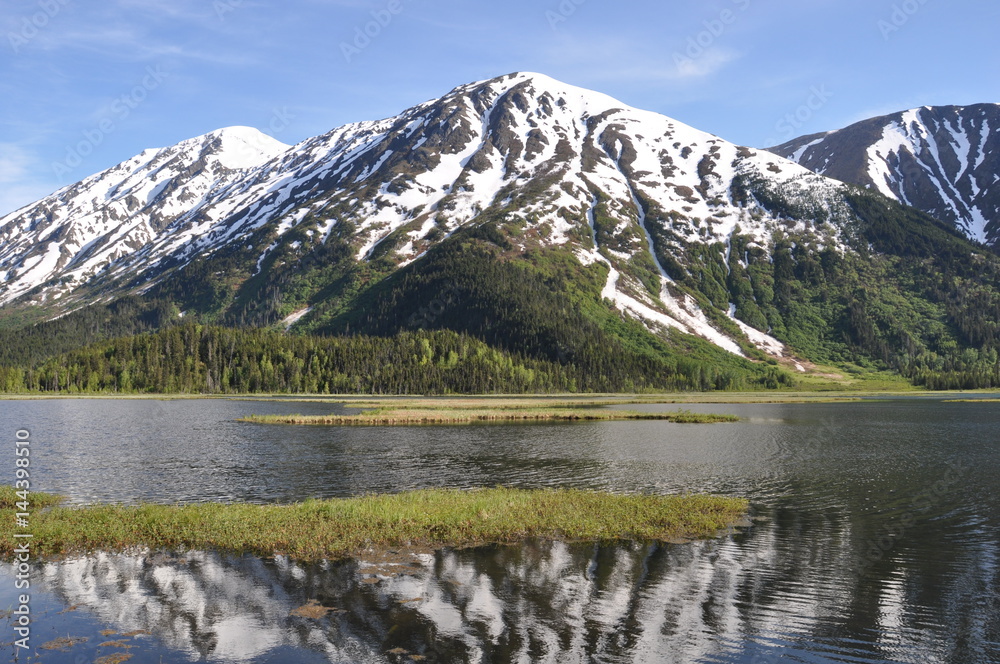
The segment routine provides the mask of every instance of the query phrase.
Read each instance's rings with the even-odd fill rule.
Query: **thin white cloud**
[[[53,30],[39,37],[39,46],[50,51],[70,49],[84,51],[127,61],[139,62],[159,60],[167,58],[237,66],[248,66],[258,63],[259,59],[252,50],[245,49],[238,52],[230,49],[207,50],[193,48],[159,40],[142,31],[126,25],[114,26],[101,25],[93,28],[74,28],[67,30]]]
[[[738,60],[741,56],[735,51],[719,48],[714,48],[701,53],[697,58],[691,58],[679,53],[675,56],[676,74],[673,78],[690,79],[707,78],[717,73],[727,65]]]
[[[260,43],[260,21],[265,20],[255,9],[263,5],[247,0],[217,0],[213,2],[185,0],[114,0],[102,5],[88,6],[86,10],[75,13],[71,20],[53,21],[43,30],[39,30],[26,47],[56,53],[75,50],[95,54],[118,61],[152,61],[166,58],[236,66],[249,66],[259,64],[258,49],[247,49],[245,41],[240,40],[234,45],[231,40],[207,38],[181,44],[175,40],[178,35],[193,36],[199,30],[209,34],[237,38],[254,34]],[[253,19],[250,26],[240,26],[240,21],[229,20],[237,14]]]
[[[553,43],[545,52],[543,57],[558,71],[579,71],[582,78],[594,81],[605,81],[688,82],[709,78],[742,57],[737,51],[721,48],[708,48],[691,58],[683,52],[665,53],[648,44],[619,38],[575,38],[564,35]]]
[[[37,201],[53,193],[57,188],[49,184],[39,183],[22,183],[9,186],[5,185],[0,191],[0,217],[5,216]]]
[[[28,171],[28,167],[29,159],[22,149],[17,145],[8,143],[0,143],[0,183],[5,185],[23,178]]]
[[[55,188],[51,183],[38,178],[39,170],[36,157],[16,143],[0,143],[0,216],[4,216],[51,193]]]
[[[270,6],[266,3],[249,0],[115,0],[107,5],[113,16],[134,15],[138,14],[192,24],[196,24],[209,29],[224,30],[226,21],[229,17],[238,13],[251,12],[259,8]]]

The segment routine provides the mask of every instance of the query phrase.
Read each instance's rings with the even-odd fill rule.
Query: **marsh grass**
[[[943,400],[943,403],[1000,403],[1000,399],[994,398],[983,398],[981,399],[951,399]]]
[[[548,395],[506,396],[490,395],[434,397],[395,397],[391,398],[349,397],[297,398],[293,400],[325,403],[334,403],[353,408],[405,408],[428,409],[493,409],[502,410],[532,408],[591,408],[643,404],[756,404],[852,402],[861,400],[866,396],[886,396],[881,393],[782,393],[778,392],[750,393],[713,392],[709,393],[676,393],[657,395],[622,394],[616,395],[589,395],[585,398],[570,395],[556,396]],[[253,399],[264,401],[271,399]]]
[[[497,488],[468,491],[433,489],[390,495],[371,495],[345,499],[311,500],[291,505],[205,504],[65,507],[56,506],[32,515],[32,544],[37,556],[63,556],[98,551],[123,551],[137,549],[210,549],[270,556],[281,553],[303,561],[346,558],[374,548],[468,546],[519,542],[529,538],[607,541],[623,540],[670,541],[712,537],[739,522],[747,514],[748,501],[735,498],[699,495],[670,496],[619,495],[578,490],[527,490]],[[14,539],[0,531],[0,556],[10,560]],[[3,525],[13,523],[12,508],[0,510]]]
[[[678,423],[706,423],[737,422],[739,418],[732,415],[694,413],[689,411],[663,412],[644,412],[598,408],[610,404],[602,402],[547,402],[543,405],[512,401],[501,403],[478,402],[465,400],[443,400],[437,403],[413,401],[399,403],[381,402],[350,405],[356,407],[375,406],[358,414],[310,415],[250,415],[238,421],[265,424],[348,425],[387,426],[430,424],[460,424],[500,422],[583,421],[657,420]]]
[[[58,504],[62,502],[63,498],[55,495],[31,491],[29,494],[30,511],[44,509]],[[21,500],[17,495],[17,490],[12,486],[4,486],[0,485],[0,510],[15,512],[16,503]],[[7,520],[13,522],[13,517]]]

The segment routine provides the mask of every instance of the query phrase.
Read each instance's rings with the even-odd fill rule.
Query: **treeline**
[[[846,239],[857,253],[844,253],[803,233],[790,232],[784,237],[776,237],[769,253],[753,237],[734,234],[729,252],[722,243],[686,247],[686,261],[674,264],[676,280],[691,290],[703,293],[719,308],[735,303],[737,317],[759,329],[768,329],[803,356],[819,363],[838,365],[852,364],[875,370],[894,370],[915,384],[933,389],[1000,388],[1000,258],[975,246],[940,221],[867,191],[855,190],[844,198],[854,220],[838,220],[847,231]],[[774,191],[750,191],[767,208],[797,221],[815,224],[817,215],[808,206]]]
[[[600,299],[607,275],[604,265],[583,266],[567,251],[539,249],[510,260],[510,242],[494,225],[486,224],[457,233],[448,241],[431,249],[421,261],[398,271],[364,292],[347,312],[315,324],[314,330],[329,334],[361,334],[388,336],[411,330],[453,330],[470,335],[504,351],[576,368],[584,385],[597,380],[608,386],[636,385],[639,377],[652,389],[736,390],[786,387],[794,383],[788,373],[772,366],[752,363],[695,338],[665,340],[649,332],[641,323],[621,316]],[[676,376],[667,385],[662,376]],[[313,314],[322,321],[321,311]]]
[[[36,367],[0,367],[0,389],[6,392],[83,393],[173,393],[196,394],[278,393],[397,394],[601,392],[661,390],[710,390],[732,383],[719,369],[684,358],[653,361],[632,375],[593,373],[571,363],[552,362],[496,349],[465,334],[448,331],[409,331],[390,337],[358,336],[329,337],[288,335],[260,329],[237,329],[187,324],[157,332],[118,339],[60,355]]]
[[[32,325],[20,325],[0,330],[0,366],[35,366],[49,358],[103,340],[154,331],[180,322],[178,308],[168,301],[156,299],[150,300],[129,294],[110,303],[90,305],[56,319]]]
[[[987,389],[1000,388],[1000,357],[996,348],[980,350],[967,348],[953,350],[947,354],[924,353],[915,357],[903,359],[900,364],[900,372],[914,383],[932,390]]]
[[[89,307],[52,321],[0,332],[0,389],[7,391],[203,393],[434,393],[770,389],[794,385],[794,376],[764,362],[753,363],[685,334],[654,335],[601,300],[608,269],[601,264],[581,265],[568,250],[540,247],[522,251],[509,240],[524,230],[501,220],[459,230],[416,262],[397,270],[386,257],[358,263],[346,239],[354,231],[341,227],[323,244],[317,234],[291,232],[267,257],[260,272],[234,287],[274,238],[262,233],[218,256],[185,267],[145,294]],[[766,248],[755,237],[733,233],[730,245],[689,243],[665,223],[648,225],[657,256],[682,292],[695,298],[721,330],[740,334],[725,312],[734,303],[736,317],[783,340],[801,356],[818,363],[895,371],[915,383],[933,389],[1000,388],[1000,259],[970,244],[941,222],[860,189],[847,196],[837,219],[856,252],[845,252],[792,228]],[[815,224],[829,221],[817,201],[775,191],[756,191],[750,182],[740,194],[794,220]],[[308,306],[312,313],[288,335],[244,327],[274,325],[293,307]],[[227,327],[198,327],[210,321]]]

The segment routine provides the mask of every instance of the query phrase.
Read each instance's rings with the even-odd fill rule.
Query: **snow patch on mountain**
[[[872,187],[887,197],[917,208],[948,223],[978,242],[1000,246],[1000,194],[996,174],[1000,161],[1000,104],[977,104],[969,106],[922,107],[863,121],[840,130],[801,138],[770,149],[819,173],[864,187]]]
[[[697,334],[738,355],[741,345],[714,328],[692,298],[681,293],[657,259],[649,228],[663,228],[678,247],[683,243],[730,244],[736,231],[763,247],[792,224],[747,201],[734,201],[733,189],[738,179],[753,176],[786,193],[813,197],[832,210],[844,186],[769,152],[740,147],[662,115],[633,108],[606,95],[564,84],[541,74],[520,73],[462,86],[443,97],[382,120],[349,124],[290,147],[249,127],[232,127],[139,155],[0,220],[0,306],[34,290],[46,299],[74,294],[84,284],[121,285],[142,278],[146,290],[176,267],[246,240],[261,228],[269,243],[246,269],[258,274],[288,232],[303,225],[324,240],[337,228],[350,229],[352,249],[360,261],[385,252],[401,266],[420,260],[429,248],[462,227],[489,219],[521,227],[515,246],[538,243],[569,248],[585,265],[603,261],[610,270],[603,294],[624,314],[661,326]],[[648,293],[631,272],[630,262],[646,252],[655,260],[662,287],[658,297]],[[800,221],[793,230],[822,236],[824,243],[844,249],[836,226],[821,231]],[[743,330],[752,343],[778,355],[781,345],[761,331]],[[884,151],[901,149],[899,139],[888,139]]]
[[[36,203],[0,219],[0,264],[7,270],[0,291],[0,304],[6,303],[55,278],[63,283],[53,287],[57,293],[65,292],[95,276],[118,261],[137,255],[137,250],[167,235],[174,241],[168,245],[171,250],[189,241],[196,226],[179,227],[175,222],[194,213],[210,197],[241,177],[247,171],[271,160],[289,147],[253,129],[237,127],[212,132],[167,148],[145,150],[132,159],[62,189]]]

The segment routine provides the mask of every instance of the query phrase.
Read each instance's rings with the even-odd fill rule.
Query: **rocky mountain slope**
[[[357,259],[365,260],[386,243],[402,266],[420,257],[428,247],[467,224],[499,216],[525,224],[521,246],[534,242],[571,248],[583,264],[602,262],[610,268],[603,294],[630,314],[701,335],[736,353],[738,344],[709,325],[699,307],[668,286],[670,279],[650,252],[648,225],[664,236],[665,243],[726,243],[737,229],[766,245],[776,220],[733,201],[732,188],[737,177],[766,177],[768,182],[827,192],[839,187],[767,153],[745,149],[656,114],[633,109],[604,95],[568,86],[538,74],[519,74],[458,88],[442,99],[421,105],[386,120],[349,125],[289,148],[247,128],[226,129],[162,150],[151,150],[0,220],[3,303],[28,295],[37,302],[73,297],[83,286],[118,281],[134,289],[136,279],[155,281],[198,256],[209,256],[229,244],[243,242],[261,227],[269,226],[272,242],[254,247],[258,268],[289,231],[321,215],[313,236],[323,243],[335,227],[352,227],[350,240]],[[836,243],[836,230],[829,229],[829,242]],[[771,342],[751,331],[757,342]],[[659,280],[661,288],[642,286]]]
[[[637,367],[648,357],[673,356],[726,365],[724,355],[780,362],[800,372],[812,361],[924,366],[921,354],[995,336],[988,322],[994,290],[962,281],[971,262],[986,261],[972,276],[992,275],[993,264],[941,222],[762,150],[741,147],[663,116],[536,74],[519,73],[468,85],[388,119],[347,125],[289,148],[250,129],[227,129],[139,156],[0,219],[0,322],[54,319],[90,305],[140,298],[120,310],[155,302],[154,328],[181,316],[226,325],[287,327],[306,332],[390,335],[411,328],[447,328],[471,334],[507,350],[565,363],[629,348]],[[907,271],[922,260],[945,261],[932,274],[958,274],[959,281],[915,285]],[[88,322],[72,329],[110,328],[107,323]],[[970,297],[986,298],[970,313]],[[885,307],[895,307],[906,315],[888,316]],[[871,280],[882,285],[858,296]]]
[[[214,210],[199,214],[209,200],[220,200],[249,168],[265,163],[289,148],[252,128],[233,127],[181,142],[173,147],[144,151],[128,161],[69,186],[0,220],[0,303],[7,303],[38,287],[46,300],[67,293],[113,266],[135,266],[144,271],[143,261],[133,255],[140,250],[148,257],[152,247],[159,245],[158,255],[165,255],[199,234],[201,227],[213,224],[214,215],[226,212]]]
[[[802,137],[770,149],[775,153],[799,163],[816,172],[850,183],[869,188],[953,224],[970,238],[996,248],[1000,242],[1000,104],[977,104],[968,106],[923,107],[866,120],[836,131]]]

